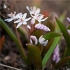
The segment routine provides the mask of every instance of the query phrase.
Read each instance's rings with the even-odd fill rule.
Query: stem
[[[12,69],[19,70],[23,70],[21,69],[20,69],[13,67],[6,65],[0,63],[0,66],[6,67]]]
[[[15,29],[18,41],[20,45],[21,51],[22,51],[24,55],[24,59],[26,59],[26,55],[24,51],[24,49],[20,40],[18,32],[16,28],[16,24],[14,24]]]

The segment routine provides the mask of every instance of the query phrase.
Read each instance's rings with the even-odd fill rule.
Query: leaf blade
[[[28,50],[33,59],[33,63],[35,68],[37,69],[41,69],[42,65],[41,53],[40,52],[39,48],[37,46],[29,44],[27,44]],[[32,60],[32,59],[31,58],[31,60]]]
[[[49,32],[51,33],[46,33],[48,34],[44,35],[44,37],[46,40],[56,37],[61,36],[61,34],[53,32]]]
[[[56,17],[56,21],[61,31],[62,32],[66,42],[69,49],[70,49],[70,37],[65,27],[62,23],[63,22],[60,22]]]
[[[61,37],[55,37],[53,42],[51,46],[45,55],[42,61],[42,68],[44,68],[44,67],[52,53],[54,49],[59,41]],[[48,56],[48,57],[47,58],[47,56]]]

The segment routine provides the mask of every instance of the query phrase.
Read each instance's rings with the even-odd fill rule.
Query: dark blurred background
[[[50,13],[55,12],[59,17],[64,11],[67,12],[67,15],[65,16],[70,17],[70,0],[0,0],[0,7],[1,9],[1,5],[2,3],[6,5],[7,7],[8,8],[4,10],[8,13],[16,11],[19,12],[20,12],[24,13],[29,11],[26,9],[26,6],[33,7],[31,6],[36,6],[40,8],[41,9],[41,13],[43,13],[48,16]],[[8,9],[8,10],[7,11],[7,9]]]

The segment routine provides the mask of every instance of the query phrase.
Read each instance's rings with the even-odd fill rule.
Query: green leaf
[[[62,37],[58,36],[60,37],[55,37],[53,42],[49,49],[46,53],[42,61],[42,67],[43,69],[45,65],[53,52],[60,39]]]
[[[18,29],[19,34],[20,33],[24,40],[27,40],[25,41],[29,42],[29,40],[28,36],[21,28],[20,26]]]
[[[60,21],[63,22],[66,16],[67,12],[68,11],[64,11],[60,17],[59,18]]]
[[[33,62],[35,69],[41,69],[42,67],[42,63],[41,54],[39,48],[37,46],[29,44],[27,44],[28,49],[30,56],[31,54],[32,59],[31,59]]]
[[[67,29],[69,29],[70,31],[70,27],[69,25]]]
[[[51,33],[46,33],[48,34],[44,35],[44,37],[46,40],[56,37],[60,36],[61,34],[53,32],[49,32]]]
[[[49,43],[43,48],[42,54],[41,52],[42,58],[43,58],[46,52],[47,52],[54,40],[55,39],[51,39],[47,42]]]
[[[63,23],[56,18],[56,21],[61,31],[62,32],[66,42],[69,49],[70,49],[70,37],[65,26],[64,27]]]
[[[23,54],[23,49],[20,45],[15,35],[12,31],[2,19],[0,17],[0,24],[6,31],[16,44],[19,50],[22,57],[24,61],[26,61],[26,57],[24,53]]]

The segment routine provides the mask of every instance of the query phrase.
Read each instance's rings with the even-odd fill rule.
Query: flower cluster
[[[30,38],[30,43],[33,44],[33,41],[36,46],[39,40],[39,43],[44,46],[46,46],[48,42],[48,40],[45,40],[43,37],[43,35],[40,36],[38,41],[36,37],[37,36],[31,35]]]
[[[23,13],[20,13],[16,14],[16,12],[9,14],[8,13],[8,17],[11,17],[7,19],[5,19],[5,21],[10,22],[14,20],[14,23],[18,23],[16,27],[17,28],[19,28],[20,25],[21,27],[22,23],[25,27],[26,25],[26,27],[31,34],[30,35],[30,42],[32,45],[34,41],[35,46],[38,42],[38,41],[35,35],[34,37],[32,34],[34,31],[34,30],[39,29],[37,30],[50,31],[50,29],[48,27],[41,23],[41,22],[46,20],[48,17],[44,18],[44,15],[42,14],[40,14],[40,9],[35,7],[34,5],[34,7],[30,7],[30,9],[27,5],[26,7],[29,12],[31,16],[28,18],[26,18],[27,14],[28,13],[21,14]],[[47,39],[45,42],[45,40],[42,35],[41,35],[39,39],[39,43],[43,45],[43,46],[47,46],[46,45],[48,41]],[[26,22],[28,21],[31,20],[31,23],[29,24]],[[36,21],[37,21],[37,22],[36,23]]]
[[[58,44],[54,50],[53,57],[53,62],[54,60],[56,64],[57,63],[60,61],[59,49],[59,46]]]

